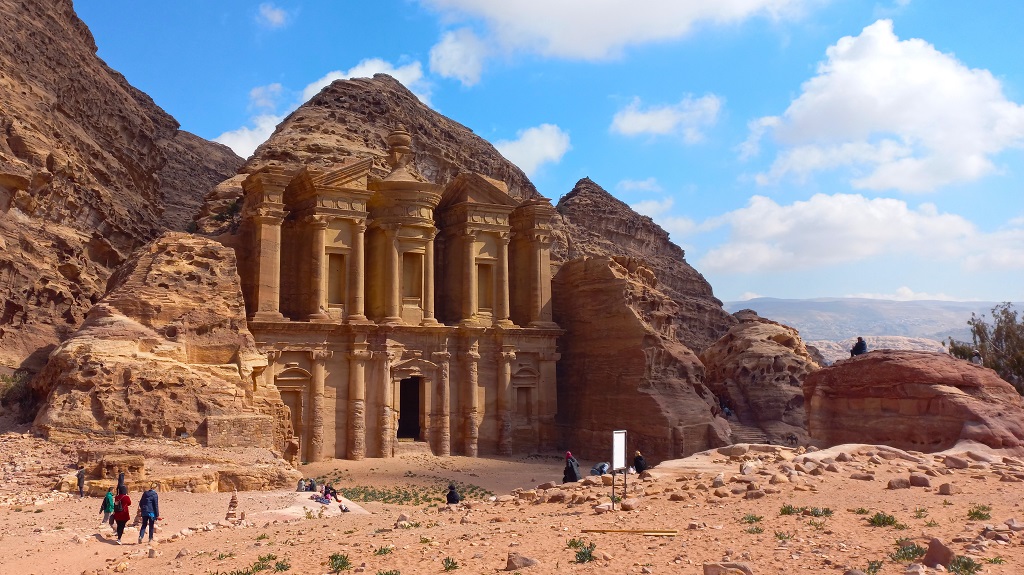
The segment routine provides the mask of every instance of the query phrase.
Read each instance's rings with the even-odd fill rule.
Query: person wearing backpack
[[[100,512],[103,513],[103,518],[101,522],[101,527],[105,524],[110,523],[111,514],[114,510],[114,498],[113,493],[114,487],[108,488],[100,507]]]
[[[114,499],[114,506],[113,513],[111,517],[116,524],[117,545],[122,545],[121,539],[126,523],[130,520],[129,510],[132,503],[126,488],[122,488]]]
[[[150,489],[143,493],[139,502],[139,513],[142,518],[142,522],[140,527],[138,544],[141,544],[146,530],[147,524],[149,529],[149,543],[153,542],[155,523],[159,516],[158,495],[155,490],[156,484],[153,484]]]

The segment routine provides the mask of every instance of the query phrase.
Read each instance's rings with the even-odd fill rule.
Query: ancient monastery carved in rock
[[[348,161],[333,171],[266,167],[244,180],[239,269],[250,329],[270,363],[256,378],[256,386],[276,386],[290,408],[299,459],[393,457],[404,440],[425,441],[435,455],[509,454],[555,448],[557,338],[562,332],[552,320],[550,259],[552,206],[547,198],[518,201],[509,196],[504,184],[478,174],[462,173],[443,188],[420,179],[408,167],[412,154],[410,134],[400,127],[388,135],[390,174],[381,180],[371,177],[372,158]]]

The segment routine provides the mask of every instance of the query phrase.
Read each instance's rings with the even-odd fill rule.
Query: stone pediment
[[[410,375],[432,375],[438,367],[436,364],[421,358],[411,358],[392,365],[392,373],[396,374],[401,373],[406,373]]]
[[[362,159],[344,164],[339,168],[329,171],[306,167],[302,168],[289,183],[286,192],[286,200],[290,203],[314,197],[318,195],[335,194],[353,191],[366,191],[370,170],[372,166],[372,159]]]
[[[444,190],[438,210],[443,210],[461,204],[467,203],[506,208],[509,212],[518,206],[519,202],[510,196],[504,183],[487,177],[477,173],[464,172],[459,174]]]

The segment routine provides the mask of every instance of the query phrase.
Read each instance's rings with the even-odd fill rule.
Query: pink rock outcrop
[[[741,322],[732,327],[727,334],[699,355],[705,367],[707,385],[736,415],[741,423],[761,427],[772,440],[785,440],[791,433],[806,441],[804,399],[802,384],[804,377],[820,368],[801,340],[797,330],[773,321],[762,318],[750,310],[744,310],[734,314]]]
[[[567,447],[584,458],[609,460],[613,430],[627,430],[628,451],[642,450],[649,463],[683,456],[728,443],[729,429],[725,420],[713,414],[718,401],[704,384],[704,369],[696,355],[679,340],[684,329],[679,304],[659,290],[653,273],[636,259],[596,257],[565,262],[554,280],[556,322],[567,331],[559,343],[561,358],[558,364],[558,411]]]
[[[145,248],[139,249],[111,279],[109,292],[89,312],[83,325],[51,354],[47,365],[33,383],[37,394],[46,398],[33,426],[49,438],[74,438],[84,435],[122,435],[173,438],[186,434],[214,446],[248,445],[283,450],[291,433],[288,412],[275,387],[256,387],[253,374],[267,365],[246,325],[243,304],[233,251],[210,239],[169,231]]]
[[[999,378],[994,371],[940,353],[917,351],[878,350],[847,360],[807,375],[803,385],[808,422],[808,431],[812,438],[825,446],[851,442],[880,444],[926,452],[940,451],[951,447],[961,440],[971,440],[996,448],[1021,448],[1024,444],[1024,401],[1011,385]]]

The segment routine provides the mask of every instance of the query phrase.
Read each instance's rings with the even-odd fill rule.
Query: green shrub
[[[756,523],[762,521],[763,518],[764,517],[752,514],[746,514],[741,520],[742,523],[751,524]]]
[[[579,564],[591,562],[595,560],[593,553],[596,548],[596,544],[592,542],[586,546],[578,549],[575,555],[575,562]]]
[[[794,536],[790,533],[779,531],[775,531],[775,538],[780,541],[789,541]]]
[[[895,516],[880,512],[878,512],[867,520],[869,524],[876,527],[891,526],[895,526],[897,523]]]
[[[750,534],[760,534],[764,532],[764,529],[759,526],[755,525],[746,529],[745,531]]]
[[[983,565],[966,556],[957,556],[949,563],[948,570],[956,575],[973,575],[979,572]]]
[[[781,515],[796,515],[801,513],[803,508],[799,508],[787,503],[782,506],[779,513]]]
[[[808,514],[815,517],[831,517],[833,514],[833,510],[829,508],[822,508],[812,507],[810,508],[805,508]]]
[[[387,555],[393,552],[393,547],[389,546],[390,545],[386,545],[378,548],[373,551],[374,555],[379,556]]]
[[[972,520],[987,520],[991,519],[991,506],[987,505],[974,505],[968,512],[968,518]]]
[[[877,575],[881,569],[884,563],[879,560],[874,561],[869,561],[866,569],[865,570],[866,575]]]
[[[442,560],[442,564],[444,571],[448,572],[459,568],[458,562],[450,557],[446,557]]]
[[[923,547],[912,542],[908,544],[904,542],[897,542],[898,547],[897,551],[890,553],[889,556],[890,560],[901,563],[907,563],[912,562],[917,559],[924,556],[927,550]]]
[[[351,568],[351,563],[347,554],[335,553],[329,557],[328,566],[333,573],[339,573],[344,570],[347,570]]]

